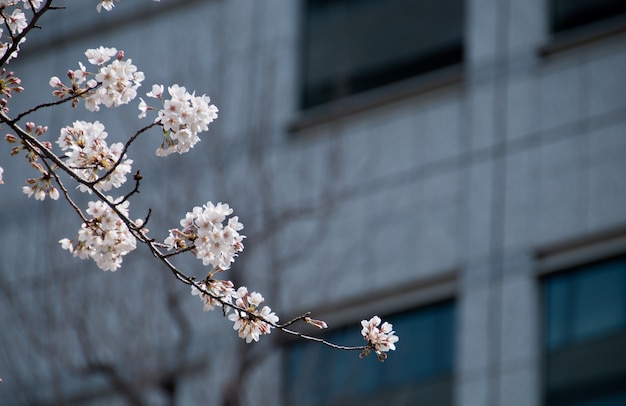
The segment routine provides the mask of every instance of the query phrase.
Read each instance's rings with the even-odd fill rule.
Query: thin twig
[[[63,104],[82,96],[88,93],[92,90],[98,88],[96,87],[92,88],[88,88],[80,90],[64,98],[57,100],[53,102],[44,103],[36,106],[26,111],[21,113],[15,117],[11,122],[16,123],[26,116],[35,112],[41,109],[58,105]]]
[[[121,163],[123,161],[126,154],[132,143],[137,139],[139,135],[143,133],[157,125],[160,124],[156,122],[154,122],[137,131],[134,135],[130,137],[128,141],[126,142],[118,160],[114,164],[107,172],[97,179],[89,183],[93,185],[105,179],[112,174]]]
[[[369,345],[355,346],[347,346],[335,344],[324,339],[317,337],[311,336],[292,330],[285,328],[281,328],[280,330],[288,334],[296,336],[306,340],[313,341],[320,343],[335,349],[351,351],[360,350],[364,350],[371,347]]]

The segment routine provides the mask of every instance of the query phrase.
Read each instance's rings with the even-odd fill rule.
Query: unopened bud
[[[380,362],[384,362],[387,358],[387,354],[383,352],[378,351],[376,352],[377,354],[378,359]]]
[[[56,187],[52,186],[49,191],[48,193],[49,197],[53,200],[58,200],[59,196],[60,196],[59,193],[58,189]]]
[[[316,327],[320,329],[324,329],[328,328],[328,327],[327,323],[321,320],[319,320],[313,319],[309,317],[305,317],[305,322]]]
[[[54,76],[49,80],[49,85],[52,87],[57,87],[62,86],[62,83],[58,77]]]

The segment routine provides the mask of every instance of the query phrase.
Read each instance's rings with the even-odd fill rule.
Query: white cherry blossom
[[[94,65],[101,65],[109,61],[112,57],[116,55],[118,51],[116,48],[109,48],[101,46],[94,49],[89,49],[84,52],[87,57],[89,62]]]
[[[83,121],[75,121],[72,126],[67,126],[61,130],[57,143],[61,150],[65,151],[66,163],[78,176],[87,181],[94,182],[103,176],[115,166],[114,170],[103,179],[95,184],[95,188],[102,191],[107,191],[121,186],[127,179],[126,175],[131,172],[131,165],[133,161],[122,155],[124,147],[122,143],[114,143],[109,147],[106,142],[107,134],[104,125],[97,121],[92,123]],[[78,186],[80,190],[89,192],[89,188],[82,184]]]
[[[181,154],[189,151],[200,140],[198,133],[208,131],[208,125],[218,117],[218,110],[216,106],[210,103],[210,98],[205,95],[200,96],[187,92],[185,87],[175,84],[167,88],[171,99],[163,100],[163,93],[164,89],[162,85],[153,85],[151,91],[145,94],[149,97],[162,100],[163,108],[159,110],[155,121],[161,125],[164,131],[164,139],[162,144],[155,153],[159,156],[165,156],[175,152]],[[142,99],[139,106],[140,113],[138,117],[142,118],[146,116],[146,111],[154,109]]]
[[[51,177],[47,174],[37,178],[30,178],[26,180],[27,186],[22,186],[22,191],[29,197],[34,196],[35,200],[45,200],[46,196],[50,197],[51,200],[56,200],[60,197],[58,189],[51,184]],[[0,183],[2,183],[1,175],[0,177]]]
[[[193,245],[193,251],[197,258],[202,260],[204,266],[211,266],[213,270],[220,271],[229,269],[239,252],[243,251],[244,246],[242,242],[245,237],[238,232],[244,228],[237,216],[229,217],[225,225],[226,217],[232,214],[232,210],[227,204],[221,203],[214,204],[210,201],[202,207],[194,207],[180,222],[182,229],[173,229],[169,231],[169,235],[164,242],[167,246],[168,250],[185,248]]]
[[[395,344],[399,339],[395,334],[392,324],[385,322],[380,327],[381,319],[377,315],[368,320],[362,320],[361,323],[362,327],[361,334],[376,353],[380,361],[384,361],[387,356],[386,352],[396,349]],[[369,354],[369,347],[360,355],[364,356]]]
[[[27,26],[27,22],[25,14],[23,13],[21,9],[17,8],[16,7],[10,15],[5,17],[4,21],[9,28],[12,34],[17,34],[23,31]]]
[[[82,259],[90,258],[95,261],[98,267],[105,271],[115,271],[122,265],[123,257],[136,248],[136,239],[119,216],[106,204],[101,201],[90,201],[86,211],[91,217],[88,222],[81,225],[77,237],[71,240],[67,238],[60,240],[61,247],[69,251],[74,255]],[[128,215],[129,201],[119,202],[116,207],[124,217]],[[110,195],[107,199],[114,201]]]
[[[273,327],[270,323],[276,324],[279,320],[278,316],[272,311],[270,307],[264,306],[259,312],[258,307],[264,300],[262,296],[256,292],[248,293],[247,287],[243,286],[236,291],[235,295],[236,299],[235,304],[239,307],[247,311],[236,310],[227,317],[234,322],[233,329],[237,330],[240,338],[245,339],[247,343],[254,341],[259,341],[260,335],[266,334],[270,334]]]
[[[210,279],[199,284],[201,290],[192,284],[191,291],[192,295],[197,295],[204,301],[204,311],[208,311],[212,310],[216,307],[223,307],[223,303],[231,303],[235,293],[233,282]],[[225,307],[223,312],[228,313],[231,307]],[[204,292],[210,292],[210,295]]]

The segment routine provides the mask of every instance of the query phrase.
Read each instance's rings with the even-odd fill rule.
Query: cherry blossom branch
[[[285,328],[281,328],[282,331],[288,334],[310,341],[318,342],[334,349],[351,351],[356,350],[365,351],[370,345],[354,346],[348,346],[335,344],[324,339],[304,334],[303,333]]]
[[[89,88],[80,89],[66,97],[55,101],[41,104],[34,107],[19,114],[13,119],[11,121],[16,123],[26,116],[35,112],[41,109],[55,106],[60,105],[84,96],[89,93],[93,89]]]
[[[267,334],[272,327],[303,339],[318,342],[335,349],[348,350],[360,350],[366,353],[375,348],[375,344],[370,340],[366,346],[341,346],[320,338],[308,335],[286,327],[300,320],[304,320],[320,328],[326,328],[325,322],[310,319],[308,313],[295,318],[285,324],[277,324],[278,318],[265,306],[260,313],[255,309],[261,303],[263,299],[253,298],[256,293],[249,294],[245,288],[240,288],[237,292],[228,290],[228,295],[217,295],[206,288],[208,283],[227,283],[206,279],[204,284],[197,283],[194,277],[190,277],[176,268],[169,260],[170,255],[162,252],[154,241],[118,207],[121,202],[109,200],[96,186],[97,182],[88,182],[76,174],[75,170],[67,165],[34,137],[29,134],[7,117],[4,113],[0,113],[0,121],[6,122],[31,148],[38,155],[49,159],[76,181],[84,185],[112,210],[130,232],[141,242],[147,244],[153,255],[164,263],[177,279],[193,288],[202,296],[211,303],[213,307],[217,306],[235,311],[228,317],[239,326],[240,336],[248,341],[257,340],[260,334]],[[89,222],[69,197],[66,189],[55,174],[55,178],[62,189],[66,198],[73,206],[85,224]],[[188,247],[189,252],[197,248],[194,244]],[[175,252],[176,256],[188,250],[184,249]],[[147,128],[136,133],[134,139]],[[125,145],[129,146],[132,140]],[[236,303],[231,303],[234,298]],[[67,242],[63,245],[68,246]]]
[[[141,98],[139,119],[145,117],[149,111],[157,110],[157,118],[133,134],[126,142],[107,145],[104,125],[98,122],[75,121],[73,125],[62,128],[57,143],[64,153],[62,157],[53,152],[52,144],[38,139],[46,130],[38,128],[33,134],[34,123],[25,123],[26,130],[19,125],[20,120],[38,110],[70,102],[74,108],[82,101],[89,111],[98,111],[100,107],[115,108],[134,100],[144,76],[118,49],[100,47],[84,52],[90,64],[97,66],[97,73],[91,73],[79,62],[80,69],[67,71],[71,86],[66,86],[55,76],[49,82],[58,101],[41,104],[10,119],[7,107],[0,108],[0,123],[5,123],[17,136],[6,136],[11,143],[20,140],[21,147],[14,147],[13,155],[25,150],[27,160],[42,174],[39,179],[29,179],[25,192],[41,200],[47,196],[57,200],[59,192],[50,184],[52,180],[59,186],[65,199],[81,219],[82,224],[75,239],[64,238],[60,242],[62,248],[83,259],[90,258],[103,270],[114,271],[121,267],[124,256],[136,248],[137,241],[147,246],[152,255],[204,302],[204,311],[220,307],[240,336],[249,343],[276,329],[287,334],[342,350],[360,350],[362,357],[374,351],[382,362],[390,349],[394,350],[398,338],[389,323],[383,323],[377,316],[361,322],[361,333],[367,344],[359,346],[343,346],[297,331],[291,327],[301,321],[321,329],[328,328],[325,322],[313,319],[306,313],[281,324],[277,315],[264,302],[263,296],[242,286],[236,289],[230,280],[213,279],[215,275],[227,271],[243,248],[244,236],[239,233],[243,226],[227,204],[208,202],[201,207],[194,207],[180,222],[182,229],[172,229],[162,243],[149,236],[145,225],[151,215],[151,209],[144,220],[132,220],[130,216],[130,198],[140,191],[141,172],[135,171],[133,188],[122,197],[113,197],[104,192],[124,185],[131,170],[132,160],[126,158],[130,148],[140,135],[155,127],[160,127],[164,140],[155,153],[160,156],[188,152],[200,139],[197,134],[208,131],[208,124],[217,118],[217,109],[206,95],[197,96],[178,85],[168,86],[166,97],[164,85],[154,85],[146,96],[157,100],[163,108],[152,107]],[[0,62],[0,66],[16,55],[20,43],[43,13],[57,8],[48,0],[41,6],[41,0],[21,0],[33,9],[33,19],[27,24],[21,11],[17,7],[10,16],[1,8],[0,15],[8,30],[12,41]],[[187,252],[192,254],[208,268],[206,278],[200,281],[180,271],[170,259]],[[88,208],[83,212],[73,199],[56,171],[62,171],[77,183],[79,191],[93,194],[98,200],[88,202]],[[97,10],[113,8],[113,0],[100,0]],[[6,76],[13,85],[20,83],[10,74]],[[10,97],[10,87],[1,90]],[[41,159],[43,166],[36,162]]]
[[[43,14],[51,10],[57,10],[64,9],[64,7],[52,6],[53,0],[46,0],[44,4],[40,6],[40,8],[33,7],[33,2],[28,1],[33,11],[33,16],[29,23],[16,35],[14,36],[10,28],[8,28],[12,40],[11,43],[0,58],[0,66],[4,66],[16,53],[19,49],[20,45],[26,37],[29,32],[34,28],[39,28],[37,22]],[[7,18],[3,18],[6,25],[7,23]]]

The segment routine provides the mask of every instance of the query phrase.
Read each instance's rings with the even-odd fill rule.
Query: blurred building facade
[[[94,2],[66,1],[67,10],[54,12],[23,47],[23,58],[12,66],[27,90],[16,98],[12,112],[51,98],[48,78],[78,67],[83,50],[101,45],[118,47],[146,73],[144,92],[154,83],[179,84],[211,96],[221,116],[190,154],[157,160],[158,134],[141,139],[130,154],[145,178],[134,206],[138,218],[152,207],[151,232],[164,238],[190,208],[210,200],[228,202],[245,225],[246,248],[229,274],[235,282],[261,292],[283,319],[308,311],[330,323],[328,338],[343,344],[362,344],[359,321],[377,314],[392,322],[401,341],[385,362],[290,339],[275,333],[254,345],[244,345],[221,314],[202,313],[202,303],[154,263],[145,250],[138,249],[114,275],[62,252],[56,241],[75,232],[80,222],[61,203],[28,201],[20,191],[25,166],[15,158],[0,161],[5,170],[0,207],[2,238],[0,321],[0,398],[11,404],[161,404],[332,405],[336,404],[521,405],[626,405],[626,233],[626,10],[621,1],[509,0],[422,1],[322,0],[121,0],[110,14],[97,15]],[[48,124],[54,140],[59,128],[76,119],[103,121],[112,140],[122,140],[138,129],[135,107],[97,115],[62,107],[33,115],[38,124]],[[180,265],[203,277],[197,263],[188,260]]]

